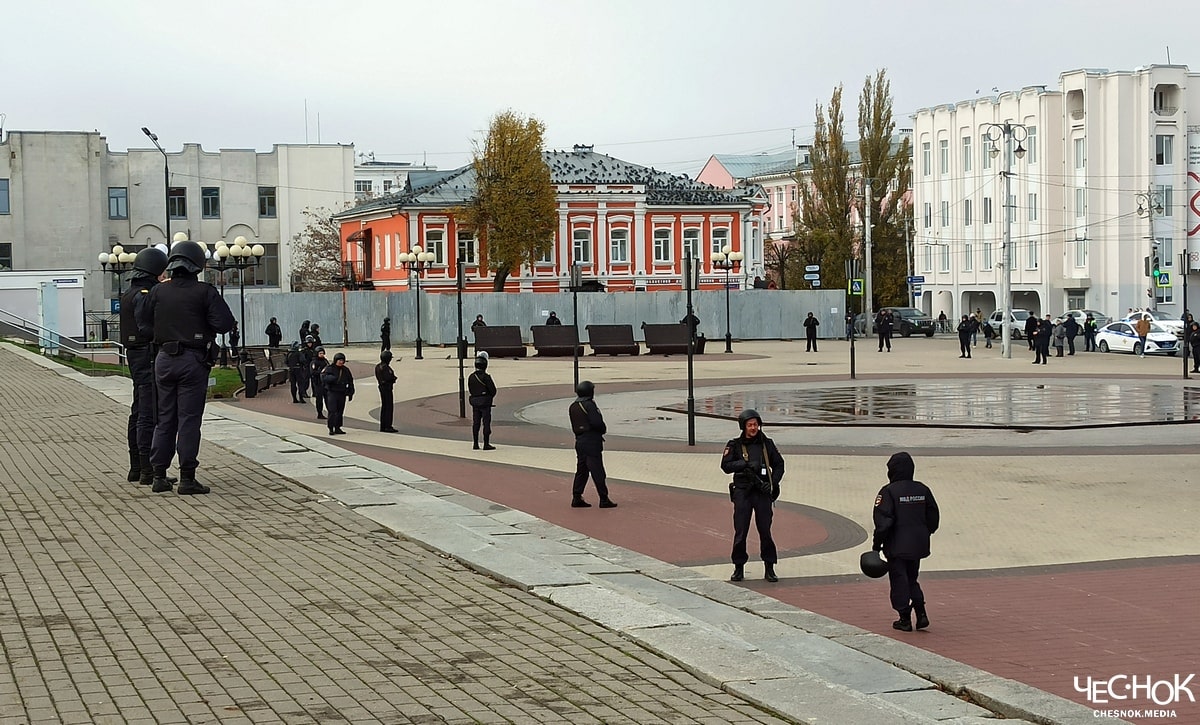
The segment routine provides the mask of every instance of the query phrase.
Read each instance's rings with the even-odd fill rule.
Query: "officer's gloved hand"
[[[347,399],[348,401],[352,401],[353,399],[353,394],[350,394]]]
[[[874,543],[872,549],[873,551],[877,552],[881,552],[882,550],[882,544],[880,543]]]

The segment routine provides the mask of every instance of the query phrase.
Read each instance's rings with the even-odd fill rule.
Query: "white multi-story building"
[[[21,270],[72,268],[90,269],[83,294],[87,310],[107,311],[118,287],[114,276],[101,271],[97,256],[119,244],[129,252],[166,241],[178,232],[186,232],[191,239],[210,242],[244,236],[267,249],[260,266],[247,274],[247,286],[289,289],[292,238],[306,226],[305,208],[341,210],[353,200],[354,147],[334,144],[282,144],[265,153],[231,148],[209,153],[196,144],[185,144],[180,152],[161,152],[156,148],[110,151],[104,136],[97,132],[13,131],[0,141],[0,267]],[[169,179],[164,177],[164,160],[169,168]]]
[[[436,166],[419,165],[405,162],[376,161],[373,152],[358,153],[354,177],[354,195],[356,203],[361,203],[376,197],[387,195],[398,189],[403,189],[411,172],[436,171]]]
[[[1041,86],[920,110],[915,114],[913,186],[916,273],[926,278],[917,304],[936,316],[942,310],[951,318],[980,309],[987,313],[1001,307],[1004,275],[1011,275],[1011,305],[1040,315],[1072,309],[1094,309],[1115,317],[1152,303],[1174,316],[1183,314],[1183,276],[1200,269],[1200,250],[1188,249],[1187,240],[1200,232],[1200,213],[1186,201],[1200,192],[1200,129],[1188,127],[1189,113],[1200,113],[1200,93],[1188,93],[1188,80],[1198,78],[1184,66],[1150,66],[1129,71],[1077,70],[1061,73],[1057,90]],[[1166,276],[1162,287],[1146,274],[1145,259],[1156,255]],[[1006,228],[1012,236],[1007,250],[1011,265],[1004,266]],[[1185,252],[1188,259],[1186,271],[1180,268]],[[1007,196],[1005,170],[1010,170]]]

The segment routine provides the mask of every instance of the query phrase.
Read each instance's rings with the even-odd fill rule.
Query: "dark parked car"
[[[915,308],[895,307],[890,307],[895,321],[892,333],[905,337],[909,337],[914,334],[923,334],[928,337],[933,337],[935,330],[935,322],[932,317]],[[855,318],[854,326],[857,335],[866,335],[868,323],[866,315],[859,313]],[[870,334],[875,334],[874,315],[872,315],[870,321]]]

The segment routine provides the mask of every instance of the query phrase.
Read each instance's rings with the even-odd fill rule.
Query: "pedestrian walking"
[[[312,382],[313,397],[318,421],[328,419],[324,413],[326,406],[326,398],[322,378],[323,372],[329,364],[324,347],[315,347],[314,356],[309,366],[309,377]]]
[[[303,358],[301,378],[301,398],[302,402],[307,402],[307,398],[316,395],[316,390],[320,385],[320,381],[313,383],[311,371],[313,361],[316,356],[316,338],[310,334],[304,341],[300,351]]]
[[[1185,333],[1188,337],[1188,340],[1191,347],[1191,353],[1193,361],[1191,373],[1200,373],[1200,322],[1192,321]]]
[[[985,338],[985,344],[987,349],[991,349],[993,346],[993,341],[996,337],[996,331],[988,319],[984,319],[982,326],[982,331]]]
[[[960,358],[971,358],[971,336],[974,329],[974,320],[964,314],[957,326],[957,330],[960,346]]]
[[[556,311],[550,311],[549,316],[545,323],[548,326],[561,326],[561,320],[557,316]]]
[[[938,318],[938,331],[943,332],[949,332],[948,321],[947,317],[944,311],[940,311]]]
[[[339,352],[334,355],[333,364],[326,367],[322,374],[322,384],[325,391],[328,410],[327,424],[330,435],[346,434],[342,427],[344,420],[344,412],[347,401],[352,401],[355,391],[352,371],[346,366],[346,357],[343,353]]]
[[[275,317],[272,317],[264,332],[268,338],[268,346],[271,348],[278,348],[281,344],[283,337],[282,331]]]
[[[784,461],[773,441],[762,432],[762,418],[755,409],[745,409],[739,414],[738,421],[742,434],[728,441],[724,449],[721,464],[722,472],[734,475],[729,487],[733,511],[734,535],[731,557],[734,569],[729,581],[742,581],[748,556],[746,544],[752,517],[756,526],[760,543],[760,553],[765,569],[765,579],[771,583],[779,580],[773,568],[777,562],[777,549],[772,537],[773,504],[780,494],[780,482],[784,474]]]
[[[390,351],[391,347],[391,326],[390,317],[384,317],[380,330],[381,344],[381,353],[385,351]]]
[[[1148,314],[1142,314],[1133,325],[1135,332],[1139,339],[1137,352],[1139,357],[1144,357],[1146,348],[1147,339],[1151,326]]]
[[[852,312],[848,311],[845,316],[844,320],[845,326],[845,340],[850,341],[854,333],[854,315]]]
[[[981,310],[978,307],[971,320],[975,323],[971,336],[971,341],[973,346],[977,346],[977,337],[980,330],[983,317]]]
[[[1056,357],[1063,357],[1066,335],[1064,323],[1060,319],[1056,319],[1054,323],[1053,334],[1053,345],[1056,351]]]
[[[154,330],[154,341],[159,351],[154,363],[158,411],[151,452],[153,472],[152,491],[158,493],[172,490],[173,485],[165,474],[177,453],[180,472],[178,493],[182,495],[205,494],[211,490],[196,480],[203,414],[206,400],[209,373],[216,360],[215,337],[232,329],[235,317],[215,287],[198,279],[205,266],[205,252],[196,241],[181,241],[174,245],[168,257],[167,272],[171,273],[171,281],[152,288],[138,319],[138,327]]]
[[[820,323],[815,317],[813,312],[808,312],[803,324],[806,336],[806,352],[817,352],[817,329]]]
[[[304,368],[306,364],[299,341],[293,341],[285,360],[289,375],[290,386],[294,404],[306,403],[307,381]]]
[[[475,369],[468,382],[470,396],[469,401],[472,407],[473,415],[472,425],[473,449],[480,450],[479,439],[481,428],[483,435],[483,450],[496,450],[490,443],[492,411],[497,390],[493,379],[487,371],[489,358],[487,351],[478,354],[475,360]]]
[[[602,454],[603,448],[603,436],[607,430],[602,414],[594,400],[595,386],[591,381],[583,380],[576,387],[577,399],[569,406],[569,417],[575,437],[575,448],[577,456],[577,467],[573,482],[571,507],[582,508],[592,506],[582,498],[589,474],[598,493],[600,508],[612,508],[618,506],[609,497]]]
[[[1030,351],[1036,351],[1036,333],[1040,323],[1036,315],[1029,315],[1026,319],[1024,325],[1024,331]]]
[[[1079,324],[1075,319],[1073,315],[1067,315],[1063,322],[1067,346],[1069,351],[1068,355],[1072,356],[1075,355],[1075,338],[1079,333],[1081,328]]]
[[[889,483],[881,488],[875,499],[873,514],[873,550],[883,552],[888,564],[891,606],[899,615],[893,626],[894,630],[913,631],[912,612],[916,611],[916,629],[920,630],[929,627],[925,596],[918,580],[921,560],[931,555],[930,538],[940,525],[940,513],[932,491],[925,484],[915,480],[915,464],[907,451],[892,455],[887,465]]]
[[[120,340],[124,347],[132,381],[133,398],[131,403],[127,429],[127,437],[130,465],[126,480],[144,485],[153,484],[153,467],[150,459],[156,418],[156,404],[154,366],[154,332],[152,327],[139,327],[138,321],[153,289],[167,266],[167,254],[158,248],[148,247],[137,253],[133,265],[133,276],[128,289],[120,297]]]
[[[380,417],[380,432],[398,433],[393,424],[394,418],[394,401],[393,392],[397,377],[390,365],[393,358],[391,350],[383,350],[380,354],[380,361],[375,367],[374,371],[377,382],[381,400]]]
[[[887,352],[891,352],[891,346],[894,318],[890,310],[885,308],[877,316],[875,322],[879,343],[878,351],[883,352],[886,345]]]
[[[240,334],[237,322],[235,320],[233,327],[228,334],[228,338],[231,354],[235,360],[238,356],[240,338]]]
[[[685,324],[689,326],[689,333],[691,340],[695,341],[697,334],[697,330],[701,320],[693,312],[686,314],[680,321],[681,324]]]
[[[1096,351],[1096,346],[1095,339],[1098,329],[1098,324],[1092,315],[1088,314],[1085,319],[1083,326],[1084,346],[1084,352],[1091,352]]]

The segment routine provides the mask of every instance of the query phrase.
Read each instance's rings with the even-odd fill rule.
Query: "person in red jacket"
[[[913,630],[911,615],[916,612],[916,629],[926,629],[929,625],[924,594],[918,582],[920,560],[930,555],[930,536],[939,528],[940,516],[938,507],[931,490],[925,484],[914,480],[915,465],[908,452],[899,452],[890,458],[887,465],[889,483],[880,489],[875,500],[873,516],[874,524],[873,547],[875,551],[882,551],[888,561],[891,605],[899,614],[899,619],[892,624],[894,629],[909,632]]]

